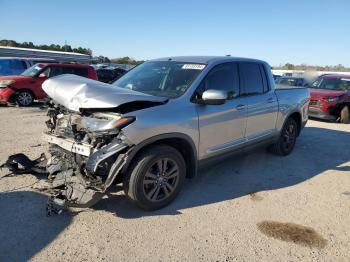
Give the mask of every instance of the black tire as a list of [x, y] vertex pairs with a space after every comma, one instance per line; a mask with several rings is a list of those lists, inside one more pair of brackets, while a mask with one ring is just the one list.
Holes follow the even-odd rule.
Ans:
[[274, 144], [269, 147], [270, 152], [271, 152], [277, 155], [284, 156], [288, 155], [293, 151], [295, 144], [297, 136], [298, 128], [296, 121], [292, 118], [289, 118], [286, 122], [283, 127], [278, 141]]
[[340, 123], [347, 124], [349, 123], [350, 119], [348, 118], [350, 118], [349, 114], [350, 116], [349, 111], [349, 106], [344, 106], [341, 111], [340, 114]]
[[126, 196], [144, 210], [157, 210], [167, 205], [172, 201], [173, 201], [180, 191], [186, 175], [186, 165], [182, 156], [175, 148], [165, 145], [156, 145], [147, 149], [136, 157], [125, 175], [123, 181], [123, 186]]
[[22, 107], [29, 106], [33, 103], [34, 99], [33, 93], [27, 90], [22, 90], [24, 91], [20, 91], [16, 96], [16, 103], [17, 105]]

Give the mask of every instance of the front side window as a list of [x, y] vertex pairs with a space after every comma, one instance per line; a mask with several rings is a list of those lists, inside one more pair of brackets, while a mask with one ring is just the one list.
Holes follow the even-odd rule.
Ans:
[[227, 92], [228, 100], [236, 97], [240, 95], [239, 88], [238, 74], [237, 67], [237, 63], [225, 63], [216, 66], [209, 72], [200, 85], [196, 91], [195, 95], [195, 99], [200, 99], [204, 91], [212, 89], [213, 90], [219, 90]]
[[61, 67], [55, 66], [49, 67], [50, 69], [50, 71], [45, 74], [49, 77], [52, 77], [57, 76], [63, 74], [63, 68]]
[[264, 93], [264, 87], [265, 85], [263, 80], [263, 76], [260, 67], [259, 63], [243, 62], [243, 63], [239, 63], [239, 67], [240, 85], [242, 89], [244, 95], [253, 95], [260, 94]]
[[125, 88], [152, 95], [173, 98], [179, 97], [186, 92], [195, 79], [205, 67], [205, 64], [191, 63], [187, 63], [172, 61], [149, 61], [151, 62], [146, 62], [136, 67], [114, 82], [113, 85], [123, 88]]

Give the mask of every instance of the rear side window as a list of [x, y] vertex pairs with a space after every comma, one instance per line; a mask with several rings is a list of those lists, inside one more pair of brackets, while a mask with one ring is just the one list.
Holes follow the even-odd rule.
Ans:
[[244, 62], [243, 63], [239, 63], [239, 67], [240, 85], [242, 87], [242, 91], [244, 95], [254, 95], [261, 94], [267, 91], [268, 91], [267, 85], [267, 81], [265, 73], [261, 71], [260, 64], [256, 63]]
[[235, 97], [239, 96], [240, 92], [239, 91], [239, 80], [237, 67], [237, 63], [225, 63], [216, 66], [210, 71], [200, 85], [196, 93], [197, 98], [200, 98], [204, 91], [211, 89], [220, 90], [226, 91], [228, 95], [228, 99], [231, 99]]

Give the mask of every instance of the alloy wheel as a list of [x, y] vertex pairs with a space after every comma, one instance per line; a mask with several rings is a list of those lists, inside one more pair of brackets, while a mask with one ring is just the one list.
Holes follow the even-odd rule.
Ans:
[[155, 202], [162, 201], [170, 197], [178, 185], [180, 173], [178, 164], [173, 160], [169, 158], [162, 158], [156, 160], [150, 167], [147, 171], [144, 177], [143, 182], [143, 187], [144, 193], [146, 197], [149, 201]]
[[296, 138], [296, 128], [291, 122], [286, 128], [284, 131], [283, 138], [283, 146], [286, 151], [292, 150], [290, 149], [293, 148]]
[[22, 106], [26, 106], [30, 105], [33, 101], [33, 99], [32, 95], [28, 92], [22, 92], [18, 94], [17, 98], [18, 104]]

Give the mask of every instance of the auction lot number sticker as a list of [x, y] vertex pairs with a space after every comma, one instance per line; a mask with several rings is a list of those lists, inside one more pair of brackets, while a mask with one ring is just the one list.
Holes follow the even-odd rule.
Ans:
[[205, 65], [199, 64], [184, 64], [182, 67], [182, 69], [187, 69], [200, 70], [204, 69]]

